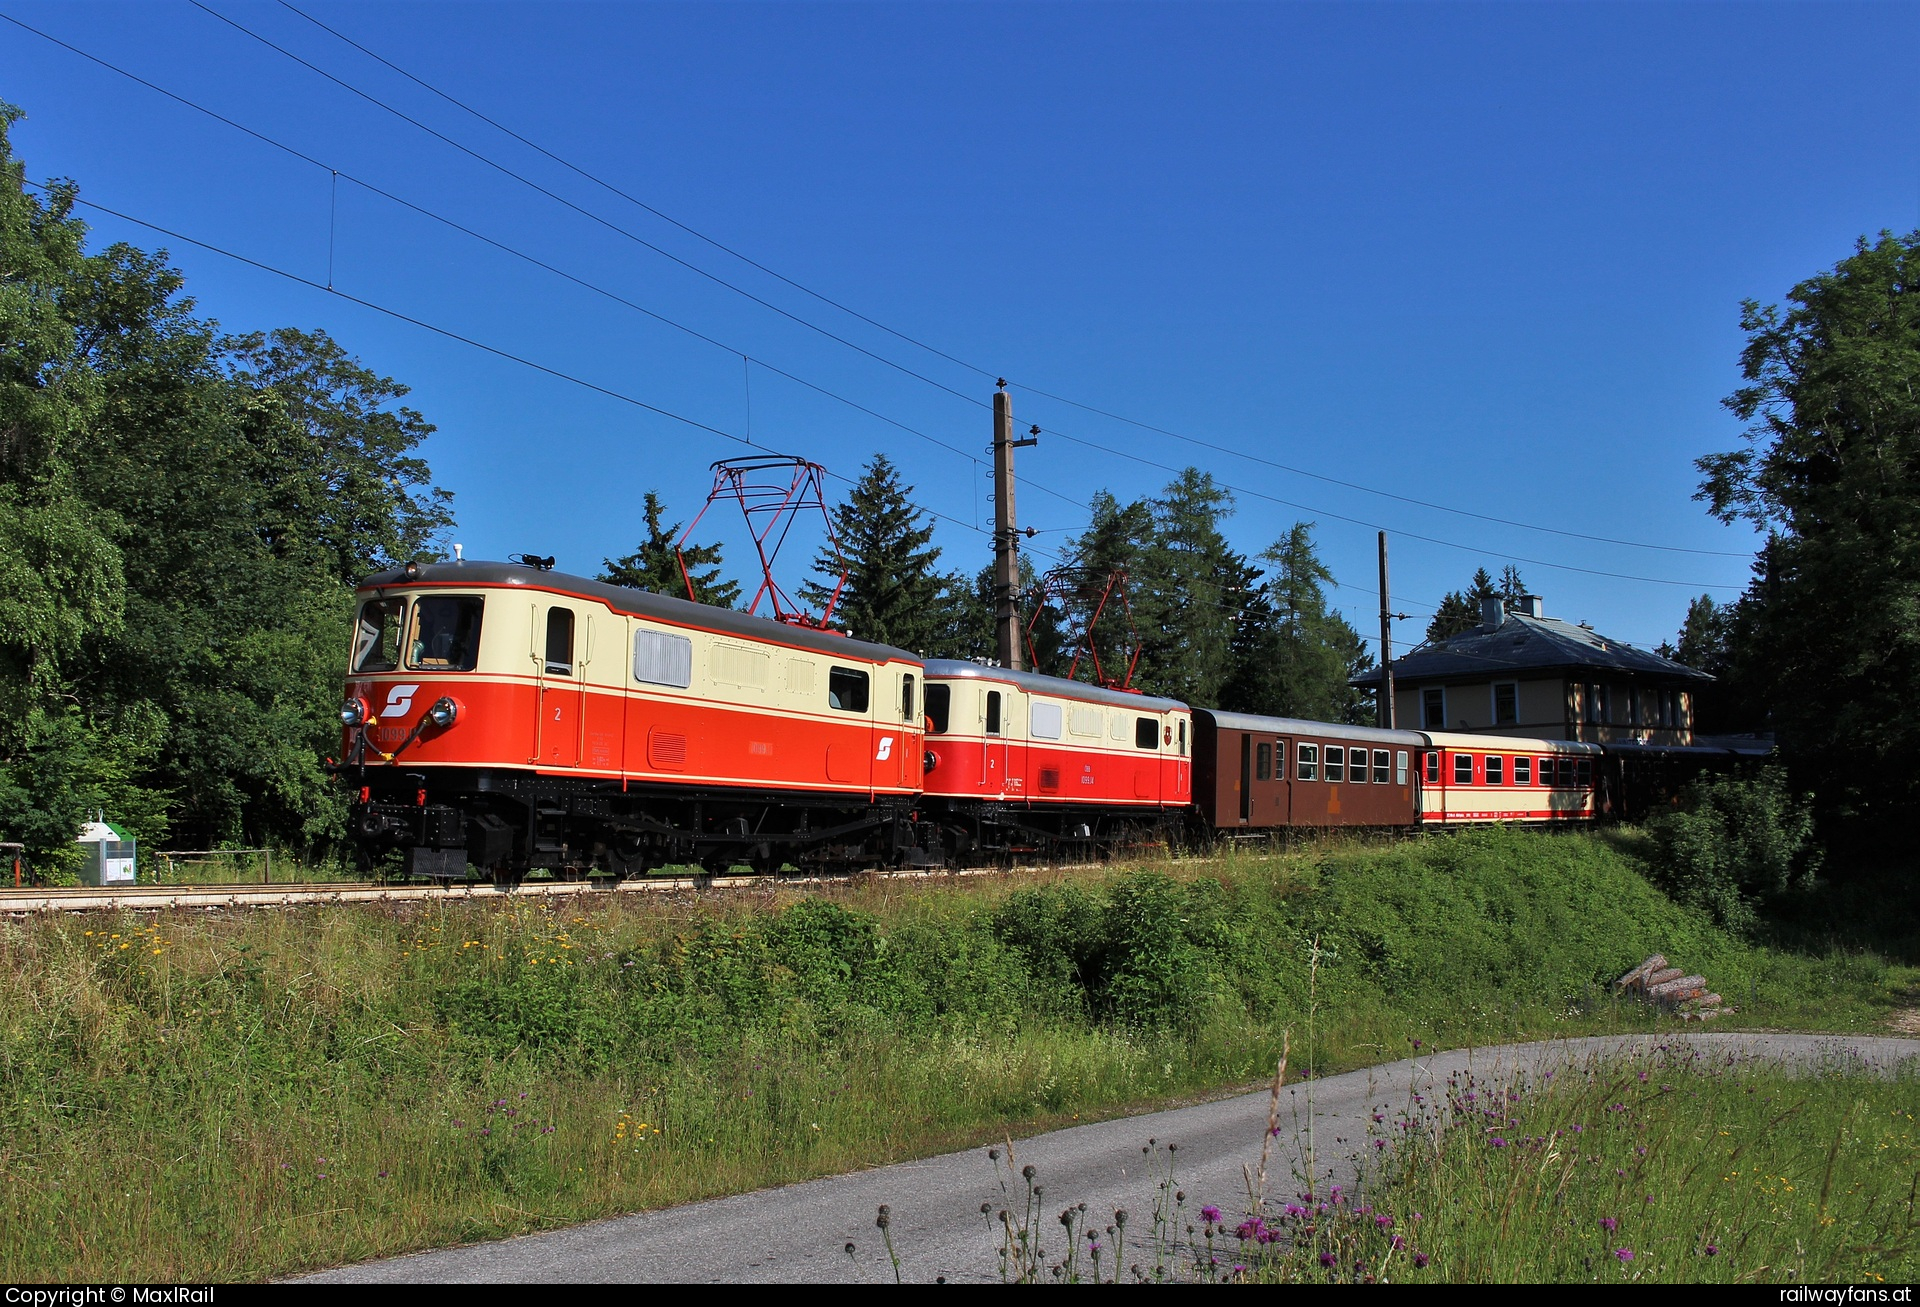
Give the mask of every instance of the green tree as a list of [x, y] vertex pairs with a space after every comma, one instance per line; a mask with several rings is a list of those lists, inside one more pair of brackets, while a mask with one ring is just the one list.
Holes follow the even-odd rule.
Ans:
[[[858, 638], [922, 653], [934, 647], [955, 628], [954, 597], [948, 578], [934, 570], [941, 550], [931, 544], [933, 530], [923, 511], [911, 503], [912, 486], [903, 486], [894, 467], [884, 454], [875, 454], [847, 498], [832, 511], [834, 530], [848, 572], [834, 620]], [[832, 585], [814, 581], [802, 586], [802, 600], [820, 610], [832, 599]], [[815, 560], [815, 572], [830, 578], [837, 575], [838, 563], [830, 549], [823, 547]]]
[[1849, 819], [1856, 830], [1895, 831], [1920, 802], [1920, 769], [1912, 766], [1920, 731], [1912, 706], [1920, 685], [1920, 233], [1858, 241], [1852, 255], [1790, 290], [1788, 309], [1744, 303], [1743, 384], [1724, 403], [1745, 425], [1745, 447], [1701, 458], [1699, 496], [1722, 522], [1746, 521], [1771, 534], [1743, 603], [1734, 656], [1769, 703], [1780, 746], [1797, 783], [1813, 788], [1827, 817]]
[[1198, 468], [1187, 468], [1152, 503], [1152, 527], [1135, 562], [1135, 617], [1140, 631], [1141, 657], [1134, 684], [1140, 689], [1197, 704], [1216, 704], [1227, 678], [1234, 619], [1250, 597], [1244, 590], [1246, 560], [1229, 549], [1220, 525], [1234, 510], [1230, 494]]
[[[613, 584], [681, 598], [687, 597], [689, 581], [697, 602], [730, 609], [738, 604], [742, 593], [738, 582], [721, 576], [722, 552], [720, 544], [690, 545], [677, 557], [675, 547], [683, 525], [663, 526], [665, 508], [656, 491], [649, 490], [644, 495], [643, 512], [646, 535], [634, 552], [619, 559], [603, 559], [605, 569], [597, 579]], [[684, 577], [679, 559], [684, 558], [686, 568]]]
[[1490, 598], [1509, 598], [1524, 593], [1517, 570], [1509, 565], [1502, 581], [1511, 581], [1514, 590], [1511, 594], [1503, 593], [1503, 587], [1496, 584], [1484, 567], [1478, 568], [1465, 590], [1448, 592], [1442, 599], [1426, 631], [1426, 640], [1430, 642], [1440, 641], [1476, 628], [1482, 623], [1482, 602]]
[[1370, 696], [1347, 685], [1348, 678], [1371, 668], [1374, 660], [1363, 638], [1329, 603], [1325, 587], [1335, 580], [1315, 549], [1312, 523], [1300, 522], [1260, 556], [1271, 566], [1234, 640], [1234, 669], [1223, 692], [1222, 705], [1234, 710], [1335, 722], [1370, 722], [1374, 717]]

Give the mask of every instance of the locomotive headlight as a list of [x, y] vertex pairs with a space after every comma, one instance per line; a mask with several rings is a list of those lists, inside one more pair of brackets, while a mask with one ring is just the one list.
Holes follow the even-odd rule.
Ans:
[[454, 724], [458, 716], [458, 706], [451, 698], [441, 697], [428, 709], [428, 716], [435, 726], [444, 729]]
[[360, 726], [367, 720], [367, 704], [359, 698], [353, 698], [346, 701], [339, 711], [339, 718], [344, 726], [351, 729]]

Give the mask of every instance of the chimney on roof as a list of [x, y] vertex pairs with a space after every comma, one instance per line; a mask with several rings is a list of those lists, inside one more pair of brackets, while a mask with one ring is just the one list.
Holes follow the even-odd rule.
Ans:
[[1542, 597], [1535, 595], [1520, 595], [1513, 602], [1514, 611], [1519, 615], [1538, 619], [1544, 617]]
[[1488, 630], [1495, 630], [1503, 623], [1505, 615], [1503, 600], [1497, 596], [1488, 596], [1481, 599], [1481, 625]]

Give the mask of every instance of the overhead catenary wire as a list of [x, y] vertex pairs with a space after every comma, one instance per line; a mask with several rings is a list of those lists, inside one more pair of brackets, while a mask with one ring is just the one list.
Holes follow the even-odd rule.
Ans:
[[[982, 377], [996, 377], [996, 372], [957, 356], [864, 313], [793, 278], [712, 237], [542, 145], [285, 0], [278, 0], [282, 7], [411, 82], [571, 172], [717, 250], [794, 289], [865, 324]], [[1519, 529], [1630, 548], [1706, 556], [1747, 558], [1747, 553], [1657, 544], [1548, 526], [1404, 495], [1265, 458], [1104, 409], [1014, 379], [1009, 384], [1028, 393], [1157, 434], [1307, 478], [1412, 505]]]
[[[155, 84], [1, 12], [0, 17], [69, 51], [198, 111], [214, 118], [244, 133], [338, 176], [343, 176], [370, 192], [586, 289], [588, 289], [702, 340], [712, 346], [745, 358], [745, 352], [690, 328], [598, 285], [542, 261], [353, 175], [339, 172], [316, 158]], [[637, 236], [379, 100], [256, 33], [198, 0], [189, 0], [203, 11], [330, 81], [575, 212], [580, 213], [718, 284], [736, 291], [757, 303], [838, 342], [977, 406], [987, 407], [985, 401], [956, 390], [885, 358], [770, 303], [642, 239]], [[1678, 586], [1691, 589], [1716, 589], [1736, 592], [1741, 587], [1710, 582], [1679, 581], [1571, 565], [1493, 550], [1481, 545], [1472, 545], [1390, 527], [1259, 491], [1221, 480], [1220, 484], [1225, 489], [1296, 510], [1376, 530], [1387, 529], [1412, 539], [1477, 555], [1588, 575], [1645, 583]], [[761, 361], [762, 366], [798, 384], [834, 399], [874, 418], [964, 457], [973, 457], [948, 443], [792, 373]], [[1059, 437], [1091, 449], [1164, 471], [1178, 473], [1179, 468], [1051, 427], [1041, 429]], [[1029, 386], [1020, 387], [1033, 393], [1126, 422], [1134, 421]], [[1086, 503], [1029, 478], [1026, 483], [1035, 489], [1084, 509]], [[1212, 449], [1237, 452], [1173, 432], [1164, 433]], [[1317, 475], [1263, 459], [1252, 458], [1280, 469], [1316, 477]], [[1371, 488], [1333, 478], [1320, 478], [1370, 492], [1387, 494], [1387, 492], [1373, 492]], [[1528, 525], [1471, 513], [1468, 515], [1525, 527]], [[1146, 429], [1163, 431], [1144, 423], [1133, 423]], [[1444, 511], [1465, 512], [1434, 504]], [[1607, 541], [1620, 544], [1636, 544], [1628, 541]], [[1601, 541], [1608, 538], [1580, 536]], [[1358, 591], [1365, 589], [1337, 584]], [[974, 531], [980, 528], [962, 522]], [[937, 513], [943, 519], [958, 522]], [[1391, 498], [1406, 498], [1388, 495]], [[1685, 551], [1685, 552], [1707, 552], [1707, 551]]]
[[[208, 5], [204, 0], [189, 0], [196, 8], [343, 89], [540, 194], [699, 275], [863, 355], [980, 408], [989, 406], [986, 402], [884, 356], [748, 291], [658, 246], [631, 231], [595, 213], [438, 130], [295, 53]], [[1392, 528], [1407, 537], [1479, 555], [1594, 576], [1695, 589], [1737, 591], [1740, 587], [1715, 583], [1684, 582], [1551, 562]], [[1222, 482], [1229, 489], [1292, 508], [1375, 529], [1384, 529], [1381, 525]], [[1093, 449], [1147, 465], [1165, 469], [1167, 465], [1052, 428], [1052, 433]], [[1527, 524], [1514, 522], [1508, 524], [1535, 530]], [[986, 372], [968, 363], [969, 369]]]

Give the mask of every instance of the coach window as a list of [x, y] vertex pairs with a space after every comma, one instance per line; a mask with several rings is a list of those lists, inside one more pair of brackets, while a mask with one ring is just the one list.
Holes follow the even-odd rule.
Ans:
[[1424, 722], [1426, 729], [1435, 730], [1445, 729], [1446, 724], [1444, 690], [1440, 688], [1429, 688], [1423, 691], [1423, 702]]
[[1394, 783], [1400, 786], [1404, 786], [1408, 783], [1409, 753], [1405, 750], [1400, 750], [1395, 753], [1396, 762], [1395, 766], [1396, 778]]
[[1551, 787], [1556, 784], [1555, 774], [1556, 760], [1552, 757], [1540, 757], [1538, 761], [1538, 783], [1543, 786]]
[[1439, 784], [1441, 777], [1440, 755], [1438, 751], [1430, 750], [1425, 753], [1425, 781], [1432, 784]]
[[1186, 719], [1181, 719], [1178, 724], [1177, 730], [1178, 738], [1177, 742], [1179, 755], [1183, 757], [1187, 755], [1187, 733], [1188, 727]]
[[1472, 754], [1456, 753], [1454, 757], [1454, 784], [1469, 785], [1473, 782], [1474, 763]]
[[1344, 780], [1344, 749], [1340, 746], [1325, 746], [1324, 770], [1325, 778], [1328, 782], [1340, 782]]
[[468, 671], [476, 666], [484, 600], [478, 597], [431, 597], [415, 600], [409, 627], [407, 666], [416, 669], [442, 671]]
[[1504, 756], [1488, 754], [1485, 761], [1485, 783], [1491, 786], [1503, 785], [1504, 781]]
[[951, 699], [951, 687], [945, 684], [931, 684], [926, 687], [925, 698], [925, 707], [930, 733], [943, 734], [949, 730]]
[[985, 734], [997, 736], [1002, 734], [1001, 691], [987, 691], [986, 696], [985, 721]]
[[1149, 717], [1138, 717], [1136, 723], [1134, 739], [1136, 747], [1143, 749], [1157, 749], [1160, 741], [1160, 724], [1158, 719]]
[[1517, 684], [1511, 681], [1493, 684], [1493, 719], [1496, 726], [1517, 724]]
[[355, 633], [355, 651], [352, 665], [355, 672], [381, 672], [394, 670], [398, 666], [405, 599], [371, 599], [362, 606]]
[[1388, 751], [1384, 750], [1373, 751], [1372, 780], [1374, 784], [1387, 784], [1389, 780], [1390, 756]]
[[546, 624], [544, 669], [547, 674], [571, 675], [573, 668], [573, 655], [575, 616], [570, 608], [556, 606], [549, 609]]
[[1514, 757], [1513, 762], [1513, 783], [1517, 786], [1524, 786], [1531, 785], [1531, 759], [1527, 757]]
[[903, 720], [909, 723], [915, 722], [915, 679], [913, 675], [907, 674], [903, 676], [901, 701]]
[[1297, 746], [1297, 779], [1301, 781], [1312, 781], [1317, 779], [1318, 763], [1318, 745], [1302, 743]]
[[1255, 770], [1254, 779], [1261, 781], [1266, 781], [1272, 779], [1272, 743], [1262, 743], [1256, 745], [1255, 758]]
[[830, 666], [828, 693], [829, 706], [843, 711], [863, 713], [867, 712], [869, 701], [869, 676], [865, 671]]
[[1585, 788], [1591, 785], [1592, 779], [1592, 764], [1590, 759], [1583, 758], [1576, 761], [1576, 775], [1575, 784], [1581, 788]]

